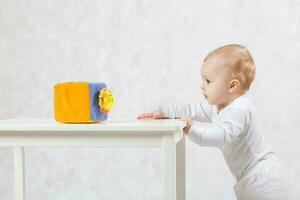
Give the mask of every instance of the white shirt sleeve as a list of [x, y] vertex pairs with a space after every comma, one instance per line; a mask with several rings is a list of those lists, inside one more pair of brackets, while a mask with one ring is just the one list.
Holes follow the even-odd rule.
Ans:
[[200, 145], [205, 146], [221, 146], [224, 144], [230, 143], [247, 129], [249, 123], [247, 122], [248, 116], [247, 118], [248, 113], [244, 110], [235, 109], [225, 110], [219, 118], [212, 123], [210, 127], [205, 127], [195, 124], [192, 125], [189, 131], [188, 136], [192, 141]]
[[212, 105], [211, 105], [204, 101], [200, 101], [195, 103], [175, 104], [172, 104], [160, 107], [163, 113], [163, 117], [168, 118], [178, 118], [184, 116], [189, 116], [194, 120], [196, 120], [206, 122], [211, 122], [212, 114]]

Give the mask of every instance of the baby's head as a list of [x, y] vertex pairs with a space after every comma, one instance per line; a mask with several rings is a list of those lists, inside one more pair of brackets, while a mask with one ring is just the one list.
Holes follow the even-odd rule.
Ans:
[[204, 60], [201, 69], [202, 85], [201, 87], [204, 95], [210, 104], [217, 105], [221, 109], [229, 104], [237, 97], [243, 94], [249, 90], [251, 84], [254, 79], [255, 75], [255, 68], [253, 59], [249, 51], [243, 46], [235, 44], [229, 44], [216, 49], [209, 53]]

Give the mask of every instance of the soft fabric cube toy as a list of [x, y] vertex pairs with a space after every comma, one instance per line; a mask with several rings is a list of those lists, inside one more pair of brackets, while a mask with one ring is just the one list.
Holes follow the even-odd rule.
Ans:
[[106, 89], [106, 84], [104, 83], [73, 82], [67, 82], [63, 83], [59, 83], [54, 86], [54, 109], [55, 119], [60, 122], [69, 123], [88, 123], [104, 121], [108, 118], [107, 114], [113, 105], [114, 99], [110, 91]]

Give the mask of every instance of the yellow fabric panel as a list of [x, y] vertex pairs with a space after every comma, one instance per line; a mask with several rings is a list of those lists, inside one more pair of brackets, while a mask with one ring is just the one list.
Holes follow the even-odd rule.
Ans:
[[89, 87], [88, 83], [84, 82], [77, 82], [75, 83], [71, 82], [66, 83], [59, 83], [54, 86], [54, 105], [55, 119], [60, 122], [79, 123], [91, 122], [90, 117], [90, 108], [89, 91]]

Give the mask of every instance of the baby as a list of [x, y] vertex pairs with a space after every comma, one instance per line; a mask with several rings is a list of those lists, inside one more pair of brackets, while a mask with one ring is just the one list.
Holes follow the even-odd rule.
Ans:
[[[281, 173], [280, 165], [273, 150], [267, 145], [261, 132], [257, 130], [256, 116], [253, 108], [249, 100], [245, 95], [255, 77], [255, 70], [253, 58], [247, 49], [240, 45], [232, 44], [218, 48], [207, 55], [201, 67], [202, 88], [202, 93], [207, 101], [201, 101], [196, 103], [160, 106], [160, 108], [150, 113], [145, 113], [138, 116], [138, 119], [151, 118], [157, 119], [168, 118], [175, 118], [179, 117], [186, 121], [186, 125], [183, 130], [186, 135], [194, 142], [203, 146], [212, 146], [219, 147], [222, 152], [229, 167], [237, 182], [234, 189], [238, 200], [283, 200], [287, 198], [287, 189]], [[202, 126], [193, 122], [193, 120], [207, 122], [211, 122], [211, 126], [207, 127]]]

